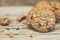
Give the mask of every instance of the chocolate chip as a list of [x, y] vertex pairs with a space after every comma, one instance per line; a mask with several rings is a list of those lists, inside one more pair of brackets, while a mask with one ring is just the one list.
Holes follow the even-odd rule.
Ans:
[[41, 25], [42, 24], [38, 23], [38, 27], [41, 27]]
[[49, 28], [47, 28], [48, 32], [50, 32], [52, 30]]
[[33, 19], [33, 17], [32, 15], [30, 19]]
[[26, 19], [25, 15], [22, 19], [22, 20]]
[[32, 25], [30, 24], [28, 24], [28, 27], [32, 27]]
[[46, 27], [48, 24], [48, 22], [46, 22]]
[[58, 10], [58, 8], [54, 7], [52, 7], [56, 10]]

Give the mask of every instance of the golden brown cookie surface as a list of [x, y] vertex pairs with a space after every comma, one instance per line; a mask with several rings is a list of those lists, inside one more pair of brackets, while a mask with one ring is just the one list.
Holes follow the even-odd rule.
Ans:
[[39, 8], [49, 9], [50, 10], [54, 10], [54, 8], [48, 3], [50, 2], [45, 1], [41, 1], [39, 2], [38, 2], [35, 6]]
[[[40, 32], [49, 32], [53, 30], [54, 29], [55, 21], [55, 17], [54, 12], [51, 11], [49, 7], [48, 9], [46, 5], [44, 6], [45, 5], [40, 5], [38, 2], [39, 6], [32, 7], [34, 8], [28, 13], [27, 17], [27, 21], [29, 25], [33, 25], [31, 27]], [[43, 3], [44, 2], [40, 3], [43, 4]], [[49, 6], [50, 8], [50, 5]]]
[[56, 18], [60, 19], [60, 2], [56, 1], [52, 1], [51, 3], [50, 1], [50, 5], [54, 8], [54, 13], [56, 17]]

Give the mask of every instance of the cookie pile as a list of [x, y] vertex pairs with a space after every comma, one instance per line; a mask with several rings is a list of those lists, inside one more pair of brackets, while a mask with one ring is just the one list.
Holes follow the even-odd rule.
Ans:
[[30, 26], [36, 30], [36, 31], [44, 33], [49, 32], [54, 30], [55, 26], [56, 19], [59, 19], [60, 17], [60, 3], [56, 1], [50, 2], [45, 1], [41, 1], [37, 3], [30, 11], [27, 16], [27, 21], [28, 25], [32, 25]]

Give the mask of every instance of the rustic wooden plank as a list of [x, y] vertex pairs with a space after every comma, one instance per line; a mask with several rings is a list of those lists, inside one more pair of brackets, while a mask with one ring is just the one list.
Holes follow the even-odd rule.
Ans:
[[[56, 24], [55, 29], [53, 32], [45, 33], [43, 33], [37, 32], [31, 29], [26, 25], [21, 22], [21, 23], [16, 22], [16, 17], [22, 14], [26, 14], [30, 11], [28, 10], [31, 10], [32, 6], [23, 6], [25, 7], [21, 6], [19, 7], [0, 7], [0, 11], [1, 15], [0, 13], [0, 18], [8, 17], [9, 18], [13, 21], [12, 22], [9, 26], [0, 26], [0, 30], [5, 30], [2, 32], [0, 32], [0, 39], [2, 40], [6, 39], [7, 40], [18, 40], [16, 39], [21, 40], [59, 40], [60, 38], [60, 24]], [[21, 28], [18, 30], [16, 30], [16, 28]], [[5, 28], [10, 28], [8, 30]], [[1, 39], [2, 38], [4, 39]]]

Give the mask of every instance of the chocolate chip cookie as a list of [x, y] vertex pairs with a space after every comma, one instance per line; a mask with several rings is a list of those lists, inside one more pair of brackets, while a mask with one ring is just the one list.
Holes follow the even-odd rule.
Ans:
[[[54, 30], [55, 20], [55, 16], [53, 11], [50, 10], [52, 9], [51, 6], [46, 2], [45, 1], [41, 2], [42, 5], [39, 4], [41, 3], [37, 3], [31, 10], [28, 14], [27, 17], [27, 21], [28, 25], [29, 25], [34, 29], [37, 31], [42, 32], [44, 33], [49, 32]], [[46, 4], [47, 4], [47, 5], [46, 6]]]

